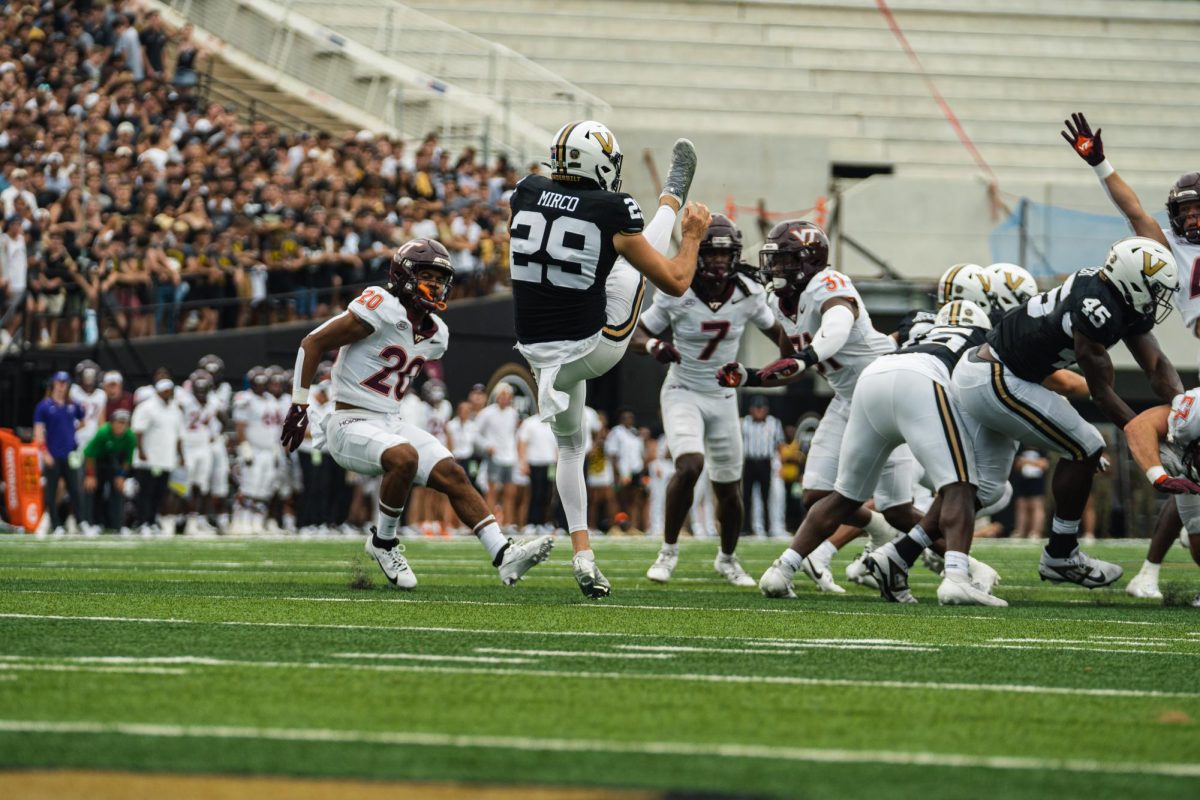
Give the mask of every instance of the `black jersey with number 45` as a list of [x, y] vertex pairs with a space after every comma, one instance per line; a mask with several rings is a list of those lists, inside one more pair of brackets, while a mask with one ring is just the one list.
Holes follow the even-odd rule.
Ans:
[[605, 283], [617, 256], [612, 240], [616, 233], [640, 233], [645, 225], [642, 212], [635, 200], [626, 194], [595, 189], [583, 189], [531, 174], [520, 181], [511, 197], [510, 246], [510, 271], [515, 307], [515, 326], [518, 341], [523, 344], [556, 341], [577, 341], [586, 339], [604, 327], [606, 306]]
[[1077, 271], [1058, 287], [1030, 298], [1025, 305], [1008, 312], [986, 337], [990, 348], [1012, 373], [1025, 380], [1039, 383], [1058, 369], [1072, 366], [1076, 360], [1073, 334], [1077, 332], [1108, 349], [1127, 336], [1147, 333], [1154, 327], [1154, 318], [1132, 312], [1112, 284], [1102, 276], [1099, 267]]
[[897, 351], [897, 355], [916, 353], [923, 353], [934, 356], [945, 364], [948, 374], [953, 372], [958, 362], [966, 351], [983, 343], [986, 339], [987, 329], [974, 326], [952, 325], [934, 325], [918, 332], [915, 339], [910, 339]]

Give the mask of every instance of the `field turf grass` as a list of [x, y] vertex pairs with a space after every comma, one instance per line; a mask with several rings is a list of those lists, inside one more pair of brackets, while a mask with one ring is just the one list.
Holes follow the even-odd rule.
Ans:
[[[586, 601], [571, 579], [566, 541], [517, 588], [502, 587], [476, 541], [410, 542], [407, 553], [421, 583], [411, 594], [390, 589], [357, 540], [45, 540], [0, 536], [0, 767], [269, 775], [638, 789], [660, 796], [964, 798], [1200, 798], [1200, 610], [1186, 606], [1200, 586], [1200, 572], [1174, 547], [1161, 576], [1169, 604], [1131, 599], [1120, 588], [1095, 591], [1039, 583], [1036, 544], [980, 542], [976, 554], [1000, 570], [1009, 609], [938, 608], [935, 577], [917, 565], [912, 583], [920, 606], [891, 606], [859, 586], [843, 596], [822, 595], [800, 577], [798, 601], [774, 601], [718, 582], [711, 569], [715, 543], [685, 540], [674, 583], [656, 587], [643, 578], [657, 544], [638, 540], [600, 540], [594, 549], [615, 590], [607, 602]], [[757, 577], [784, 546], [780, 542], [747, 541], [740, 550], [748, 572]], [[1097, 545], [1094, 554], [1121, 562], [1130, 578], [1146, 552], [1141, 542]], [[834, 564], [838, 574], [858, 547], [852, 544]]]

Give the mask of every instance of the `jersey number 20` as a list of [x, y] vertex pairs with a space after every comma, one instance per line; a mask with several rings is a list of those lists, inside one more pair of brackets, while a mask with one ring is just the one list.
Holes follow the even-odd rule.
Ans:
[[[370, 390], [385, 396], [393, 395], [397, 401], [401, 400], [426, 361], [420, 357], [414, 357], [410, 362], [404, 348], [392, 345], [384, 348], [379, 355], [380, 359], [391, 363], [361, 381], [361, 385]], [[389, 382], [391, 376], [396, 374], [400, 376], [394, 387]]]
[[511, 224], [511, 276], [512, 280], [536, 283], [547, 282], [558, 287], [577, 290], [588, 290], [594, 283], [601, 250], [602, 231], [594, 222], [567, 216], [556, 217], [549, 225], [544, 213], [523, 209], [515, 215]]

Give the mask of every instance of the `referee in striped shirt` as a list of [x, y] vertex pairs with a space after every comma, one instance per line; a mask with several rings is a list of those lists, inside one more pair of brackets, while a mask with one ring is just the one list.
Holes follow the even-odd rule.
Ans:
[[764, 523], [769, 512], [769, 494], [771, 479], [772, 460], [779, 446], [785, 442], [782, 426], [779, 420], [768, 413], [769, 405], [767, 398], [755, 395], [750, 403], [750, 414], [742, 419], [742, 434], [744, 451], [743, 494], [744, 510], [742, 535], [751, 535], [751, 515], [753, 493], [757, 488], [762, 504]]

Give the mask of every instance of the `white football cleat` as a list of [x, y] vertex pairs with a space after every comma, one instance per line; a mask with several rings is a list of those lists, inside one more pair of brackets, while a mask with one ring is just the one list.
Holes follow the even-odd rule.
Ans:
[[792, 578], [794, 571], [777, 559], [764, 573], [757, 584], [763, 596], [773, 598], [796, 598]]
[[845, 574], [847, 579], [854, 583], [878, 590], [878, 583], [865, 564], [865, 560], [872, 550], [871, 544], [867, 544], [861, 553], [845, 567]]
[[510, 539], [509, 544], [502, 557], [498, 570], [503, 584], [511, 586], [516, 584], [529, 570], [549, 557], [554, 541], [552, 536], [543, 536], [520, 545]]
[[1126, 593], [1132, 597], [1144, 599], [1153, 599], [1162, 600], [1163, 596], [1158, 586], [1157, 580], [1140, 572], [1132, 578], [1125, 588]]
[[757, 584], [752, 577], [745, 571], [735, 554], [726, 555], [719, 552], [714, 561], [714, 570], [730, 584], [740, 587], [753, 587]]
[[881, 596], [891, 602], [911, 604], [918, 603], [907, 585], [908, 567], [900, 556], [893, 543], [887, 543], [873, 551], [865, 560], [866, 565], [877, 582]]
[[945, 565], [944, 557], [927, 547], [922, 554], [922, 561], [925, 567], [936, 575], [940, 576], [944, 575]]
[[598, 568], [594, 559], [588, 559], [575, 556], [572, 562], [574, 575], [583, 594], [590, 599], [601, 599], [609, 596], [611, 587], [608, 581]]
[[665, 546], [660, 551], [655, 561], [648, 569], [645, 576], [652, 582], [664, 584], [670, 580], [678, 562], [678, 550], [668, 551]]
[[410, 590], [417, 585], [417, 580], [403, 554], [404, 550], [404, 545], [398, 542], [391, 548], [376, 547], [373, 543], [375, 528], [372, 528], [372, 535], [365, 540], [365, 552], [377, 562], [390, 584], [400, 590]]
[[1100, 560], [1087, 555], [1077, 547], [1068, 558], [1051, 558], [1044, 549], [1041, 555], [1038, 572], [1041, 579], [1055, 583], [1071, 582], [1089, 589], [1107, 586], [1118, 580], [1123, 574], [1123, 568], [1117, 564]]
[[845, 593], [845, 589], [834, 581], [831, 570], [827, 564], [823, 570], [821, 564], [814, 563], [810, 557], [805, 557], [802, 563], [802, 570], [807, 577], [814, 582], [820, 591], [832, 593]]
[[995, 586], [1001, 582], [1000, 575], [995, 569], [973, 557], [968, 556], [969, 565], [968, 571], [971, 582], [990, 595]]
[[937, 596], [940, 605], [971, 605], [1001, 607], [1009, 606], [1005, 600], [995, 597], [968, 579], [948, 576], [943, 579], [937, 590]]

